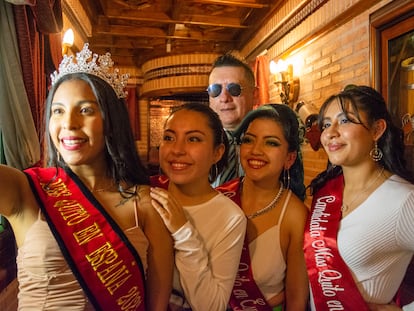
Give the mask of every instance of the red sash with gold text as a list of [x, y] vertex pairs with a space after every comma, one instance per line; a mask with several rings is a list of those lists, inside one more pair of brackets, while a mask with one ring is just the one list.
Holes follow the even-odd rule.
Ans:
[[118, 310], [127, 311], [145, 311], [144, 274], [139, 255], [118, 226], [76, 176], [70, 170], [66, 171], [60, 168], [32, 168], [25, 170], [43, 213], [67, 261], [89, 299], [97, 310], [103, 310], [114, 311]]
[[305, 258], [315, 307], [317, 311], [334, 310], [348, 310], [369, 311], [368, 307], [360, 293], [346, 264], [340, 256], [337, 245], [337, 234], [341, 217], [342, 194], [343, 188], [343, 176], [341, 175], [331, 180], [313, 196], [312, 209], [305, 228], [305, 239], [304, 244]]
[[[241, 255], [238, 272], [236, 278], [232, 291], [229, 303], [233, 311], [247, 310], [270, 311], [273, 309], [267, 304], [266, 300], [255, 282], [252, 271], [248, 244], [246, 236]], [[240, 179], [236, 179], [216, 188], [216, 189], [224, 194], [234, 201], [237, 205], [241, 207], [241, 201], [239, 189]]]

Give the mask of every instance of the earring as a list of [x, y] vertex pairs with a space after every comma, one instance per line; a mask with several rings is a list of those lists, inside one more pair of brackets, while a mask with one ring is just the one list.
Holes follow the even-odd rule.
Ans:
[[381, 149], [379, 148], [378, 147], [377, 141], [375, 141], [374, 148], [371, 150], [369, 154], [373, 161], [376, 162], [380, 161], [382, 159], [383, 155], [383, 153]]
[[283, 183], [285, 187], [285, 189], [289, 189], [290, 185], [290, 173], [289, 169], [284, 169], [283, 172]]
[[209, 182], [212, 183], [216, 180], [219, 174], [218, 167], [217, 163], [216, 163], [211, 167], [209, 177]]

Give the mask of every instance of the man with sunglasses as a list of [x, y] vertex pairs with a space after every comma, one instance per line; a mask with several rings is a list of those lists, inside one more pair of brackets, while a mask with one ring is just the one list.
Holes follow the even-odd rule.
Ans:
[[244, 62], [233, 55], [229, 53], [218, 57], [213, 64], [209, 77], [209, 85], [207, 89], [209, 96], [210, 107], [219, 115], [225, 129], [230, 144], [229, 155], [229, 164], [226, 170], [211, 184], [215, 187], [220, 185], [227, 181], [242, 175], [243, 171], [239, 163], [237, 142], [234, 138], [232, 133], [240, 123], [246, 114], [253, 109], [254, 99], [256, 90], [254, 73], [250, 67]]

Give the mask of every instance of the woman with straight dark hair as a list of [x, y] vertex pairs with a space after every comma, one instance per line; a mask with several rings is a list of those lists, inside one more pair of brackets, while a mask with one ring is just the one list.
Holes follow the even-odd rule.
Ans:
[[159, 216], [151, 206], [149, 192], [149, 178], [138, 156], [135, 145], [124, 100], [126, 94], [124, 90], [127, 78], [111, 70], [112, 62], [109, 55], [92, 55], [87, 44], [75, 57], [64, 57], [58, 71], [52, 75], [52, 86], [46, 102], [46, 122], [45, 135], [48, 158], [48, 167], [34, 167], [21, 171], [4, 165], [0, 166], [0, 213], [8, 219], [13, 229], [18, 247], [17, 263], [19, 287], [18, 310], [69, 310], [73, 311], [96, 310], [166, 310], [171, 289], [173, 261], [173, 255], [171, 239]]
[[151, 180], [151, 195], [153, 199], [153, 205], [162, 218], [174, 241], [176, 271], [174, 275], [173, 290], [170, 301], [170, 310], [198, 310], [221, 311], [226, 309], [236, 274], [246, 228], [246, 219], [238, 206], [225, 196], [212, 188], [211, 183], [220, 173], [226, 164], [228, 143], [219, 117], [208, 105], [197, 103], [189, 103], [175, 108], [165, 122], [162, 140], [160, 146], [160, 165], [164, 175], [153, 176]]
[[[413, 175], [406, 169], [403, 154], [404, 148], [402, 131], [393, 124], [382, 95], [369, 86], [348, 86], [341, 92], [328, 98], [321, 107], [319, 114], [319, 123], [321, 131], [321, 143], [329, 158], [328, 168], [311, 182], [313, 198], [311, 214], [305, 230], [305, 254], [311, 286], [312, 310], [326, 310], [331, 307], [343, 310], [402, 310], [394, 304], [394, 299], [401, 284], [414, 252], [414, 194]], [[404, 310], [413, 310], [414, 304], [404, 307]]]
[[[308, 210], [303, 201], [305, 197], [304, 175], [301, 148], [303, 136], [296, 113], [285, 104], [266, 104], [248, 113], [235, 132], [240, 144], [240, 159], [245, 175], [232, 181], [228, 182], [217, 188], [238, 203], [248, 220], [246, 236], [237, 278], [233, 288], [230, 303], [232, 310], [242, 310], [246, 304], [255, 310], [266, 311], [274, 310], [305, 311], [308, 301], [309, 289], [303, 250], [303, 233]], [[262, 302], [253, 304], [250, 302]]]

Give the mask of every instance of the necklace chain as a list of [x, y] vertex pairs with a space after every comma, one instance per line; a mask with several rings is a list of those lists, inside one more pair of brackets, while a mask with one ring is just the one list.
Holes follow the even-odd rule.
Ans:
[[[117, 191], [121, 197], [120, 200], [115, 206], [116, 207], [123, 205], [131, 199], [135, 197], [137, 194], [138, 185], [135, 185], [133, 191], [126, 189], [126, 190], [119, 186], [118, 187]], [[93, 189], [89, 189], [91, 193], [108, 192], [106, 191], [110, 190], [116, 185], [112, 184], [104, 188]]]
[[382, 167], [382, 169], [378, 172], [377, 176], [373, 179], [373, 181], [369, 183], [366, 187], [357, 193], [357, 194], [352, 200], [349, 204], [345, 204], [344, 201], [341, 207], [341, 212], [346, 213], [351, 205], [364, 193], [371, 188], [371, 186], [375, 184], [375, 183], [379, 178], [382, 174], [384, 170], [384, 167]]
[[112, 188], [113, 188], [113, 185], [111, 185], [104, 188], [92, 189], [89, 190], [93, 193], [100, 192], [106, 192]]
[[283, 183], [280, 183], [280, 187], [278, 192], [271, 202], [263, 208], [253, 213], [253, 214], [247, 215], [245, 216], [249, 219], [252, 219], [257, 217], [268, 212], [273, 209], [283, 193], [284, 189]]

